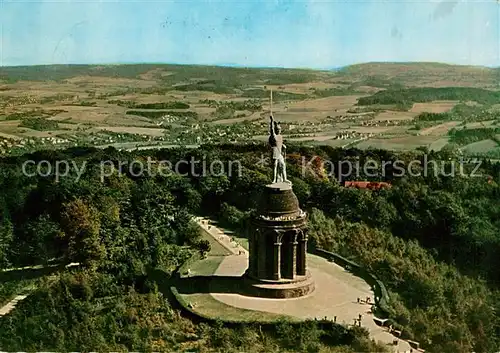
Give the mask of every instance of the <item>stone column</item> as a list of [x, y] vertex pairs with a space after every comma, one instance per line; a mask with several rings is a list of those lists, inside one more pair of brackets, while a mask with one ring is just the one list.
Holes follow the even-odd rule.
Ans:
[[249, 234], [249, 256], [248, 273], [252, 276], [256, 276], [256, 256], [257, 252], [256, 245], [256, 234], [258, 231], [256, 228], [254, 232]]
[[256, 234], [257, 240], [257, 251], [258, 251], [255, 255], [257, 266], [257, 278], [267, 278], [267, 274], [268, 270], [267, 266], [268, 260], [267, 242], [266, 239], [267, 234], [261, 231]]
[[281, 247], [281, 235], [279, 232], [275, 232], [273, 240], [274, 240], [274, 244], [273, 251], [274, 249], [273, 264], [273, 268], [272, 279], [277, 280], [281, 279]]
[[297, 275], [304, 276], [306, 273], [306, 260], [307, 240], [307, 236], [303, 230], [300, 235], [299, 241], [298, 244], [297, 263], [296, 267], [297, 271]]
[[291, 260], [291, 272], [293, 276], [292, 278], [294, 278], [296, 273], [297, 273], [297, 244], [298, 246], [297, 237], [297, 231], [295, 231], [291, 238], [291, 256], [290, 254]]
[[296, 247], [298, 243], [296, 241], [296, 230], [286, 232], [282, 242], [282, 260], [282, 278], [294, 279], [296, 275], [296, 261], [297, 263], [296, 254]]

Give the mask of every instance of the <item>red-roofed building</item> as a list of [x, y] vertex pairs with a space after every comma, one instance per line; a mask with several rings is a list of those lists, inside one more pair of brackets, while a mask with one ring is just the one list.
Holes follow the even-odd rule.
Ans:
[[380, 182], [360, 181], [345, 181], [344, 184], [345, 187], [363, 189], [378, 190], [384, 188], [390, 188], [393, 186], [389, 183], [385, 182]]

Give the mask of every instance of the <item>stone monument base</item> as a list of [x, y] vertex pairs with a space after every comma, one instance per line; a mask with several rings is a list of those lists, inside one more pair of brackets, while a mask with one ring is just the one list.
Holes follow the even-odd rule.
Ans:
[[283, 299], [295, 298], [305, 296], [312, 293], [315, 288], [314, 282], [308, 270], [305, 276], [297, 276], [293, 279], [267, 280], [253, 278], [246, 272], [243, 276], [243, 283], [245, 288], [244, 292], [251, 296], [266, 298]]

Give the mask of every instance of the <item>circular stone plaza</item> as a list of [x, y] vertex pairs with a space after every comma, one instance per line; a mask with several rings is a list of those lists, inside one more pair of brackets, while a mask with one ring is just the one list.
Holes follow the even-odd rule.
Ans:
[[371, 338], [392, 346], [395, 352], [417, 352], [408, 342], [397, 338], [373, 316], [371, 310], [374, 303], [374, 292], [368, 283], [327, 259], [307, 253], [307, 226], [306, 215], [301, 209], [290, 184], [278, 183], [265, 186], [258, 214], [254, 219], [248, 238], [241, 238], [229, 231], [222, 230], [208, 220], [200, 218], [196, 219], [204, 231], [203, 236], [211, 243], [211, 250], [207, 257], [189, 265], [184, 271], [176, 288], [181, 301], [191, 311], [203, 317], [217, 318], [228, 321], [273, 321], [284, 317], [295, 321], [308, 319], [329, 320], [348, 326], [362, 326], [369, 330]]

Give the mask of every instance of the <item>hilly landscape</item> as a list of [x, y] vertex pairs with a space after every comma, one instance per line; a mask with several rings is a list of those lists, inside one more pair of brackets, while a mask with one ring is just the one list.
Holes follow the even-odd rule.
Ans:
[[[0, 67], [0, 153], [15, 154], [42, 148], [49, 149], [76, 146], [112, 146], [123, 149], [152, 146], [195, 145], [210, 143], [257, 141], [265, 139], [270, 108], [269, 91], [273, 90], [273, 113], [282, 126], [287, 140], [306, 145], [328, 145], [334, 147], [380, 148], [399, 151], [419, 148], [437, 151], [443, 149], [475, 157], [500, 158], [498, 117], [500, 113], [499, 69], [434, 63], [367, 63], [326, 71], [270, 68], [248, 68], [155, 64], [117, 65], [65, 65]], [[462, 138], [455, 137], [458, 130]]]
[[[225, 353], [344, 353], [371, 352], [488, 353], [500, 350], [500, 273], [497, 266], [500, 253], [500, 75], [499, 69], [429, 63], [366, 63], [329, 71], [152, 64], [122, 65], [55, 65], [0, 68], [0, 317], [0, 351], [117, 351]], [[240, 295], [241, 276], [229, 287], [227, 270], [239, 262], [245, 271], [256, 219], [273, 225], [289, 222], [288, 216], [271, 218], [262, 213], [262, 193], [273, 177], [268, 144], [270, 112], [282, 125], [287, 173], [291, 190], [309, 239], [301, 242], [302, 259], [307, 263], [315, 278], [316, 290], [300, 298], [251, 298], [269, 310], [238, 306], [227, 299]], [[293, 252], [279, 252], [275, 239], [269, 237], [264, 253], [294, 261]], [[398, 173], [396, 163], [415, 166], [416, 173]], [[294, 310], [284, 311], [273, 300], [288, 302]], [[374, 173], [363, 168], [370, 164], [383, 167]], [[236, 164], [237, 173], [229, 173], [223, 168]], [[345, 174], [344, 161], [356, 166]], [[176, 164], [175, 172], [160, 167]]]

